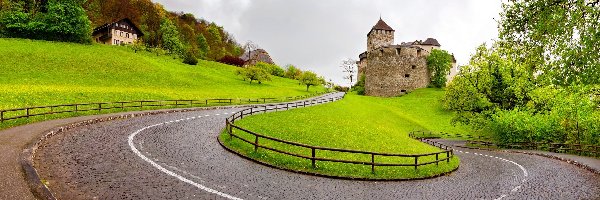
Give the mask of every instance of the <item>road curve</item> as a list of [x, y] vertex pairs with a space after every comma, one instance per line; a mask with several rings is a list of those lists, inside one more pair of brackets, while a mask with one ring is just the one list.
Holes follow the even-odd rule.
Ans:
[[42, 179], [58, 199], [596, 199], [600, 198], [600, 176], [566, 163], [538, 156], [520, 154], [462, 149], [458, 148], [456, 154], [461, 157], [461, 165], [457, 171], [447, 176], [427, 180], [394, 182], [378, 182], [341, 180], [298, 174], [263, 166], [239, 157], [223, 149], [218, 143], [216, 138], [224, 127], [225, 118], [244, 108], [233, 108], [147, 116], [100, 123], [74, 129], [47, 139], [36, 154], [35, 166]]

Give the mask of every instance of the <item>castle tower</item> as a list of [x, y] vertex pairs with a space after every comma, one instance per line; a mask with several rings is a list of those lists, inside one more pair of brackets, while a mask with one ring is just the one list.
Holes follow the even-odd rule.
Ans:
[[394, 36], [395, 30], [393, 29], [388, 25], [380, 18], [376, 25], [372, 27], [370, 31], [367, 35], [368, 40], [367, 47], [367, 51], [369, 52], [380, 47], [392, 45], [394, 42]]

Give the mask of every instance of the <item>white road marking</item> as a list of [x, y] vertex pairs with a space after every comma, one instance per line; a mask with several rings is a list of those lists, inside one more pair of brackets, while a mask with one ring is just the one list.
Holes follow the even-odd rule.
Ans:
[[[519, 167], [522, 171], [524, 175], [524, 177], [528, 177], [528, 171], [521, 165], [513, 161], [509, 160], [499, 157], [491, 156], [483, 154], [475, 153], [472, 154], [482, 156], [493, 158], [494, 158], [507, 162], [511, 163]], [[523, 183], [525, 183], [527, 179], [525, 178], [521, 180], [521, 185], [520, 185], [516, 187], [511, 190], [511, 193], [517, 192], [521, 187]], [[505, 193], [498, 198], [494, 200], [500, 200], [508, 196]], [[465, 151], [464, 153], [468, 154], [470, 153]], [[459, 151], [457, 152], [461, 152], [461, 153], [463, 152]]]
[[195, 182], [175, 173], [163, 167], [142, 154], [135, 146], [133, 141], [136, 135], [147, 129], [151, 127], [152, 126], [148, 126], [138, 130], [130, 135], [129, 134], [128, 140], [128, 144], [133, 152], [139, 157], [150, 164], [155, 168], [166, 174], [174, 177], [182, 181], [194, 186], [207, 192], [215, 194], [228, 199], [241, 200], [241, 199], [219, 191], [210, 188]]

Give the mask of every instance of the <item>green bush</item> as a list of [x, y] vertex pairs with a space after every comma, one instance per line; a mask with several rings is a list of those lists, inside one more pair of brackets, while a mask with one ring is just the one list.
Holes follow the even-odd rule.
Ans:
[[276, 65], [262, 62], [258, 62], [255, 66], [267, 72], [268, 74], [279, 77], [284, 77], [285, 73], [285, 71], [280, 67]]
[[352, 89], [352, 90], [357, 92], [358, 95], [364, 95], [365, 93], [365, 80], [366, 78], [364, 74], [361, 74], [361, 75], [358, 81]]
[[48, 10], [46, 13], [40, 12], [36, 12], [36, 14], [30, 14], [24, 11], [18, 9], [7, 11], [0, 12], [0, 33], [3, 37], [22, 38], [56, 41], [83, 43], [91, 43], [91, 23], [88, 18], [85, 11], [77, 1], [61, 1], [55, 0], [48, 3]]
[[190, 65], [197, 65], [198, 63], [198, 59], [195, 57], [193, 52], [191, 51], [187, 51], [184, 56], [183, 63]]
[[243, 78], [244, 81], [248, 80], [249, 82], [250, 80], [250, 85], [253, 81], [257, 81], [260, 84], [265, 81], [271, 81], [271, 78], [268, 72], [263, 69], [256, 66], [250, 66], [252, 67], [238, 69], [236, 73]]

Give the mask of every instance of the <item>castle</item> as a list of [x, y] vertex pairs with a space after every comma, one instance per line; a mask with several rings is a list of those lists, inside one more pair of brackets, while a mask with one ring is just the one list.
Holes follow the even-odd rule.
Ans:
[[[365, 94], [369, 96], [376, 96], [389, 97], [402, 95], [415, 89], [427, 87], [429, 85], [431, 74], [427, 66], [427, 57], [433, 49], [440, 49], [441, 46], [437, 40], [433, 38], [429, 38], [424, 41], [404, 42], [399, 45], [394, 45], [394, 37], [395, 31], [380, 18], [376, 25], [372, 27], [370, 31], [367, 35], [367, 50], [359, 55], [358, 68], [358, 77], [365, 76]], [[456, 61], [453, 55], [453, 65], [450, 73], [447, 77], [449, 82], [457, 72]]]

